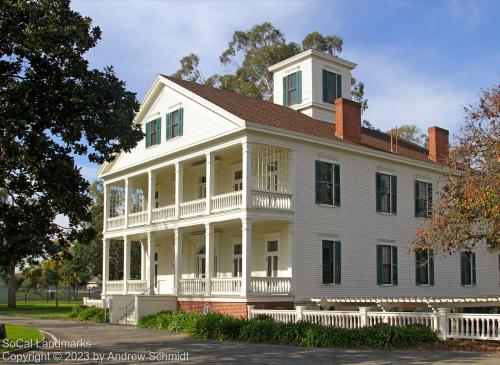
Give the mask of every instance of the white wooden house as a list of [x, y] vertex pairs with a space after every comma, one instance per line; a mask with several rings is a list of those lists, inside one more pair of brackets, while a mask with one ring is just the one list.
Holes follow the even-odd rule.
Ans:
[[[130, 313], [144, 313], [162, 309], [201, 310], [207, 306], [212, 310], [245, 316], [248, 304], [263, 308], [289, 308], [296, 304], [311, 303], [312, 298], [331, 298], [388, 297], [470, 297], [499, 295], [499, 252], [488, 253], [479, 246], [469, 255], [445, 257], [437, 253], [418, 257], [408, 250], [409, 243], [426, 215], [442, 179], [441, 161], [448, 154], [448, 132], [438, 127], [429, 128], [429, 150], [380, 131], [361, 128], [360, 104], [351, 101], [350, 82], [355, 63], [314, 51], [307, 51], [270, 67], [274, 75], [274, 103], [257, 100], [233, 93], [162, 75], [157, 76], [144, 98], [134, 122], [142, 126], [147, 138], [128, 153], [122, 153], [112, 162], [101, 166], [99, 177], [104, 179], [105, 203], [103, 273], [103, 297], [111, 298], [114, 321]], [[109, 281], [109, 246], [112, 240], [124, 245], [124, 278], [118, 281]], [[141, 277], [130, 277], [130, 245], [140, 245], [142, 254]]]

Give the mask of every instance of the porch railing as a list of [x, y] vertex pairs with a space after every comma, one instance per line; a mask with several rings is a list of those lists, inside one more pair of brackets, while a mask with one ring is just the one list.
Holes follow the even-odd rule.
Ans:
[[183, 279], [179, 280], [179, 290], [180, 294], [203, 294], [205, 291], [205, 279], [203, 278], [195, 278], [193, 279]]
[[123, 227], [125, 223], [125, 216], [117, 216], [119, 217], [108, 218], [107, 221], [107, 230], [110, 230], [119, 229]]
[[152, 222], [154, 223], [167, 221], [175, 219], [175, 205], [170, 205], [168, 206], [156, 208], [152, 210]]
[[145, 280], [128, 280], [127, 283], [127, 292], [135, 294], [144, 292], [147, 288], [147, 281]]
[[117, 280], [113, 281], [106, 281], [106, 292], [107, 294], [120, 293], [120, 294], [123, 293], [124, 289], [124, 285], [122, 280]]
[[242, 204], [242, 191], [235, 191], [237, 192], [232, 192], [215, 196], [211, 198], [212, 204], [212, 212], [216, 212], [233, 209], [240, 208]]
[[292, 210], [292, 195], [288, 194], [274, 192], [256, 191], [252, 191], [252, 205], [257, 208], [264, 208], [282, 210]]
[[448, 314], [448, 330], [449, 332], [448, 337], [459, 339], [470, 339], [493, 340], [500, 341], [500, 315], [496, 314], [470, 314], [455, 313], [451, 314]]
[[291, 277], [251, 277], [251, 287], [253, 292], [257, 294], [267, 294], [271, 295], [278, 294], [289, 294], [291, 290]]
[[206, 209], [206, 199], [199, 199], [197, 200], [196, 200], [180, 203], [180, 214], [181, 218], [183, 218], [195, 216], [202, 215], [205, 213]]
[[128, 219], [128, 225], [132, 227], [142, 225], [147, 223], [148, 221], [148, 211], [140, 211], [142, 212], [133, 213], [129, 214]]
[[211, 278], [211, 294], [232, 295], [237, 295], [241, 293], [241, 278]]

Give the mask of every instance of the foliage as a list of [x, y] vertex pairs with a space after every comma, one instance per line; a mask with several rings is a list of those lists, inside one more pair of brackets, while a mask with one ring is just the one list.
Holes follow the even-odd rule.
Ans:
[[[90, 68], [84, 54], [96, 45], [101, 36], [100, 28], [92, 26], [91, 20], [70, 9], [70, 0], [53, 1], [41, 0], [26, 1], [4, 0], [0, 16], [0, 109], [0, 189], [5, 199], [0, 199], [0, 265], [7, 267], [9, 274], [9, 305], [15, 306], [15, 267], [42, 257], [48, 257], [66, 249], [75, 238], [94, 234], [81, 223], [90, 220], [88, 186], [74, 160], [74, 156], [86, 156], [91, 162], [100, 163], [112, 160], [119, 151], [130, 151], [143, 136], [142, 130], [131, 122], [139, 106], [134, 94], [126, 90], [124, 82], [118, 79], [110, 66], [102, 71]], [[61, 227], [53, 221], [59, 213], [69, 217], [70, 227]], [[59, 236], [57, 241], [51, 239]]]
[[59, 301], [59, 306], [55, 307], [55, 302], [46, 302], [46, 300], [30, 300], [26, 302], [23, 300], [18, 300], [16, 308], [10, 308], [6, 305], [0, 305], [0, 320], [2, 315], [16, 316], [23, 317], [29, 317], [49, 319], [54, 319], [69, 318], [72, 308], [75, 304], [75, 302]]
[[25, 269], [22, 274], [23, 280], [21, 286], [25, 292], [34, 292], [38, 289], [41, 284], [41, 270], [39, 265], [35, 265], [33, 264], [26, 268]]
[[402, 327], [390, 326], [385, 324], [354, 329], [347, 329], [316, 324], [306, 322], [288, 323], [278, 322], [265, 317], [248, 320], [215, 313], [204, 315], [197, 312], [165, 312], [157, 314], [144, 316], [139, 319], [138, 326], [144, 328], [164, 329], [172, 332], [186, 332], [195, 338], [225, 340], [236, 340], [257, 343], [272, 343], [288, 345], [319, 347], [334, 347], [353, 348], [357, 347], [378, 348], [400, 348], [413, 347], [421, 344], [438, 343], [437, 334], [427, 327], [422, 325], [410, 325]]
[[445, 171], [447, 178], [436, 202], [433, 207], [432, 217], [427, 220], [420, 228], [413, 242], [414, 248], [418, 250], [433, 248], [447, 254], [457, 253], [469, 250], [477, 244], [482, 244], [488, 249], [500, 248], [500, 166], [499, 162], [500, 150], [500, 85], [491, 89], [482, 91], [479, 102], [475, 104], [465, 108], [465, 121], [462, 127], [461, 132], [451, 149], [447, 165], [449, 169]]
[[[227, 47], [219, 57], [221, 64], [226, 67], [232, 67], [235, 71], [225, 74], [215, 74], [204, 80], [199, 69], [200, 58], [193, 53], [180, 59], [181, 68], [171, 76], [233, 91], [259, 99], [267, 100], [271, 99], [273, 92], [273, 75], [269, 72], [268, 67], [308, 49], [312, 49], [336, 56], [342, 52], [343, 39], [336, 35], [323, 35], [316, 31], [306, 35], [300, 45], [293, 42], [287, 42], [283, 32], [268, 22], [255, 25], [247, 31], [236, 30], [233, 34], [232, 38]], [[358, 82], [353, 78], [351, 82], [353, 99], [362, 104], [362, 112], [369, 106], [364, 98], [364, 86], [363, 82]]]
[[420, 145], [427, 148], [428, 142], [428, 136], [421, 131], [419, 127], [413, 124], [403, 124], [394, 129], [391, 130], [386, 133], [394, 132], [398, 132], [397, 133], [399, 137], [409, 141]]
[[73, 307], [69, 317], [76, 319], [80, 321], [92, 321], [100, 323], [105, 323], [109, 322], [109, 315], [105, 309], [91, 306], [80, 305]]
[[[10, 341], [22, 340], [24, 342], [31, 342], [35, 343], [42, 340], [44, 336], [40, 331], [35, 328], [14, 324], [6, 324], [6, 332], [7, 336], [6, 339]], [[0, 352], [5, 351], [11, 350], [14, 348], [4, 346], [0, 342]]]

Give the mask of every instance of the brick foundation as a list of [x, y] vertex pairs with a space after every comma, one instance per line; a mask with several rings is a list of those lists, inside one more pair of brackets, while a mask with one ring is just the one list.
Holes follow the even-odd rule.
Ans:
[[252, 305], [257, 309], [294, 309], [294, 302], [250, 302], [246, 303], [242, 302], [215, 302], [193, 301], [178, 301], [178, 310], [187, 312], [194, 311], [201, 312], [206, 305], [207, 305], [211, 308], [212, 312], [217, 312], [237, 317], [244, 318], [248, 318], [247, 305]]

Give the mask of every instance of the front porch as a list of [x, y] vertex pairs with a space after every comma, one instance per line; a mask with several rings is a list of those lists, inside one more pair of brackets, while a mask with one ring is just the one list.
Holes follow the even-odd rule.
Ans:
[[[103, 287], [103, 295], [175, 295], [179, 297], [219, 297], [245, 298], [266, 297], [292, 297], [293, 223], [285, 221], [262, 221], [243, 219], [145, 233], [141, 235], [126, 236], [112, 240], [104, 239], [103, 273], [106, 278]], [[110, 280], [109, 273], [109, 250], [111, 242], [121, 248], [123, 255], [123, 269]]]

